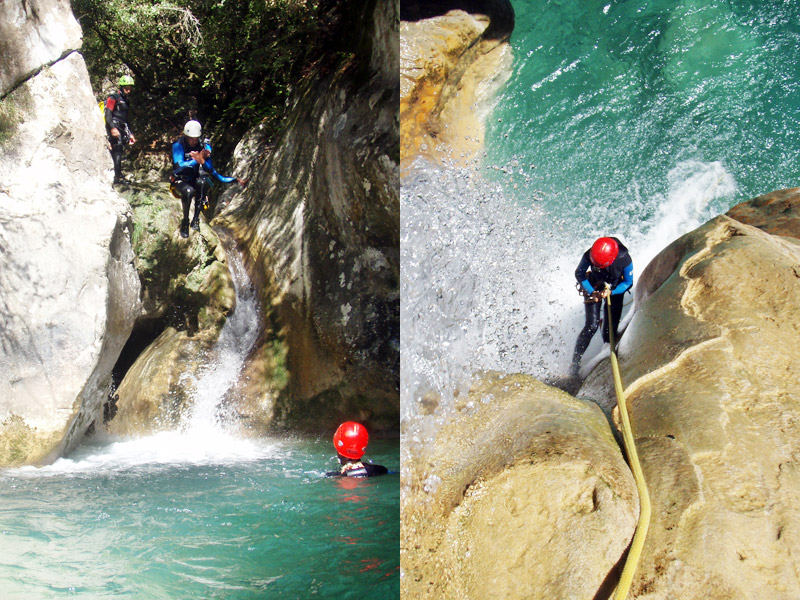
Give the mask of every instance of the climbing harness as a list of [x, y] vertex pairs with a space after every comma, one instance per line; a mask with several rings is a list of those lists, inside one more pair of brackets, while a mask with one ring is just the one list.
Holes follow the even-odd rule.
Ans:
[[[576, 283], [576, 288], [578, 292], [583, 298], [584, 305], [585, 304], [593, 303], [597, 301], [591, 299], [591, 295], [586, 292], [581, 283]], [[631, 293], [631, 298], [622, 305], [627, 306], [633, 302], [633, 296]], [[630, 289], [625, 292], [625, 294], [629, 294], [631, 290]]]
[[625, 600], [627, 596], [636, 569], [639, 561], [649, 526], [651, 513], [651, 504], [647, 487], [638, 457], [623, 390], [615, 346], [614, 331], [610, 303], [608, 305], [610, 357], [620, 416], [622, 421], [623, 437], [625, 447], [636, 484], [640, 501], [640, 512], [639, 519], [626, 561], [613, 597], [614, 600]]

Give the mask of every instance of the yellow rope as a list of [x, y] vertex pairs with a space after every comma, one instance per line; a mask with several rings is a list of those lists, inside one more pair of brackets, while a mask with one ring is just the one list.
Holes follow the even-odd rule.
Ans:
[[622, 421], [623, 437], [627, 454], [637, 487], [640, 501], [640, 510], [639, 521], [630, 548], [628, 556], [614, 594], [614, 600], [625, 600], [638, 564], [650, 523], [651, 509], [649, 494], [639, 460], [624, 396], [621, 378], [616, 353], [611, 309], [610, 296], [608, 296], [607, 306], [608, 310], [609, 337], [611, 351], [610, 356], [620, 416]]

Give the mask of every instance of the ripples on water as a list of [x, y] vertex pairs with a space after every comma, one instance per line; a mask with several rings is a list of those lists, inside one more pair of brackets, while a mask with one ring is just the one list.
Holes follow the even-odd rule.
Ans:
[[226, 323], [204, 371], [192, 382], [196, 401], [179, 429], [139, 439], [105, 439], [100, 433], [69, 456], [43, 468], [28, 467], [0, 472], [0, 592], [2, 600], [41, 600], [61, 597], [161, 599], [352, 598], [399, 598], [399, 471], [397, 442], [372, 440], [367, 455], [396, 473], [368, 480], [324, 478], [325, 472], [337, 470], [331, 438], [258, 440], [237, 438], [224, 408], [224, 399], [235, 384], [258, 332], [257, 297], [236, 252], [228, 248], [228, 260], [237, 294], [236, 309]]
[[[477, 169], [440, 168], [418, 161], [401, 181], [401, 405], [404, 463], [419, 445], [429, 444], [440, 426], [453, 414], [453, 395], [476, 371], [526, 372], [546, 381], [565, 375], [577, 333], [583, 323], [583, 305], [574, 287], [574, 270], [581, 255], [599, 235], [618, 235], [631, 250], [636, 276], [666, 244], [747, 198], [795, 185], [800, 147], [800, 93], [797, 75], [800, 58], [800, 5], [791, 3], [710, 2], [706, 0], [590, 3], [574, 0], [558, 2], [514, 1], [518, 21], [511, 41], [514, 54], [513, 73], [487, 125], [486, 154]], [[585, 355], [589, 359], [600, 345], [596, 339]]]
[[[323, 597], [328, 598], [399, 598], [399, 483], [396, 474], [363, 481], [323, 478], [324, 471], [333, 470], [330, 440], [299, 439], [240, 443], [217, 456], [196, 456], [189, 459], [172, 452], [174, 439], [164, 436], [149, 440], [150, 451], [140, 456], [124, 443], [84, 445], [76, 455], [43, 469], [25, 468], [0, 473], [0, 596], [5, 600], [33, 600], [65, 597], [175, 599], [216, 598], [238, 599]], [[371, 441], [370, 457], [398, 471], [396, 442]]]

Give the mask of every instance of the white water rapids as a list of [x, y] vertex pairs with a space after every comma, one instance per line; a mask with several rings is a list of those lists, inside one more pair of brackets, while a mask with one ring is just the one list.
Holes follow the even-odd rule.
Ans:
[[[430, 444], [440, 426], [453, 414], [453, 394], [468, 385], [471, 374], [487, 370], [528, 373], [546, 382], [566, 374], [577, 335], [584, 322], [583, 303], [575, 288], [574, 271], [583, 253], [600, 235], [616, 235], [627, 245], [633, 257], [635, 276], [670, 242], [714, 216], [709, 207], [712, 200], [733, 197], [737, 183], [720, 162], [683, 161], [669, 172], [667, 196], [634, 200], [656, 207], [653, 218], [644, 222], [626, 214], [625, 206], [610, 207], [618, 227], [612, 231], [600, 230], [587, 214], [587, 223], [578, 224], [558, 215], [557, 208], [541, 201], [525, 207], [507, 199], [502, 182], [490, 181], [477, 170], [435, 167], [418, 161], [401, 183], [401, 427], [403, 434], [403, 462], [409, 459], [414, 447]], [[601, 344], [595, 339], [584, 357], [589, 361]], [[434, 410], [422, 410], [428, 396], [438, 404]]]

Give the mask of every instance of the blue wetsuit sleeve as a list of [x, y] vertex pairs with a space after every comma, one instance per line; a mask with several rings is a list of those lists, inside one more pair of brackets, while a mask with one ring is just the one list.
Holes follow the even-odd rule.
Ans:
[[[214, 168], [212, 163], [210, 157], [205, 160], [203, 167], [207, 172], [212, 174], [216, 179], [222, 183], [228, 183], [232, 182], [237, 179], [233, 177], [228, 177], [220, 175]], [[206, 147], [210, 150], [210, 148]]]
[[180, 142], [175, 142], [172, 147], [173, 163], [179, 167], [193, 167], [198, 163], [193, 158], [184, 162], [184, 153], [183, 148]]
[[633, 264], [632, 262], [623, 270], [623, 280], [616, 286], [612, 292], [612, 295], [616, 295], [624, 293], [630, 289], [633, 283]]
[[575, 276], [577, 281], [588, 294], [590, 294], [595, 291], [589, 282], [587, 276], [587, 272], [591, 264], [588, 251], [583, 256], [575, 272]]

